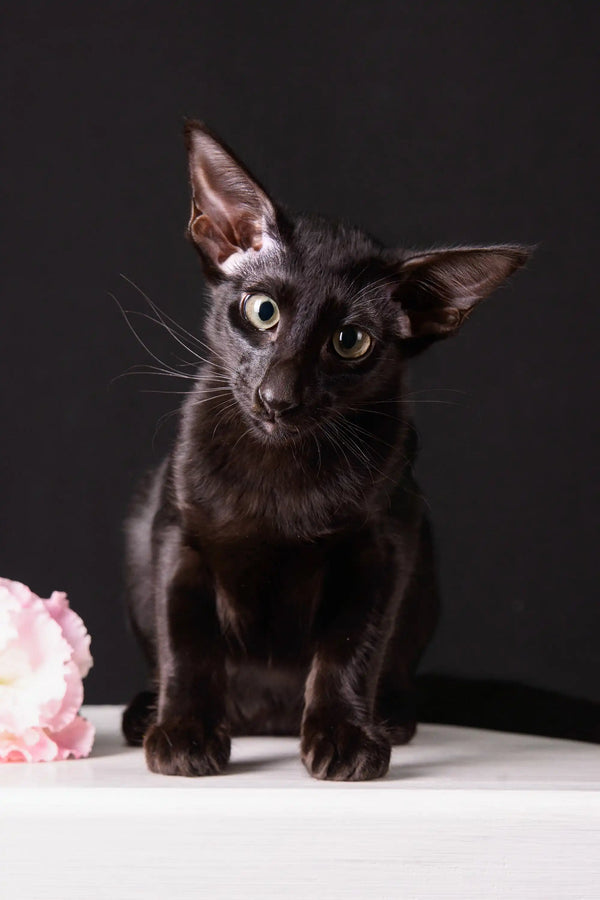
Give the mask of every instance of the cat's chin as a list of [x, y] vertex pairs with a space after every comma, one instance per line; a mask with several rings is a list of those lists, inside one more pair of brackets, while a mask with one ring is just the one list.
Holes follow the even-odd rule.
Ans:
[[296, 442], [302, 437], [302, 433], [301, 429], [283, 423], [276, 420], [272, 421], [266, 419], [253, 417], [253, 425], [254, 433], [262, 443], [272, 446], [282, 446]]

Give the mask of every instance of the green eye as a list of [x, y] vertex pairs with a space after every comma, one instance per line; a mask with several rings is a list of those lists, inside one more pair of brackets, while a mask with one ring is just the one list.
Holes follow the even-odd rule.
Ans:
[[345, 359], [356, 359], [365, 355], [370, 349], [372, 342], [370, 335], [356, 326], [352, 325], [346, 325], [338, 331], [334, 333], [332, 341], [335, 350], [338, 355]]
[[279, 322], [280, 316], [279, 308], [273, 299], [267, 295], [260, 293], [250, 294], [245, 296], [242, 303], [243, 314], [248, 321], [257, 328], [261, 330], [267, 330], [272, 328]]

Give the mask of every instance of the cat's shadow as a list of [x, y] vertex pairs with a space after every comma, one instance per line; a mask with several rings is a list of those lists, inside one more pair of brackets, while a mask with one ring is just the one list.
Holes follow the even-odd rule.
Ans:
[[224, 774], [230, 774], [234, 775], [250, 773], [260, 770], [269, 770], [277, 771], [281, 766], [297, 759], [300, 764], [300, 758], [299, 753], [290, 753], [284, 754], [279, 754], [271, 756], [266, 756], [260, 759], [232, 761], [229, 764]]
[[[279, 753], [249, 760], [245, 759], [232, 760], [223, 774], [228, 775], [246, 774], [254, 771], [270, 769], [277, 770], [282, 766], [296, 759], [300, 760], [299, 753], [288, 752], [284, 754]], [[142, 748], [129, 745], [122, 739], [107, 735], [98, 735], [89, 758], [93, 759], [111, 757], [126, 754], [142, 753]]]
[[[532, 753], [532, 747], [527, 743], [520, 745], [504, 746], [501, 752], [494, 754], [489, 751], [489, 747], [472, 746], [466, 741], [458, 754], [443, 755], [443, 741], [436, 742], [440, 747], [440, 756], [436, 759], [429, 759], [422, 764], [411, 762], [404, 763], [400, 760], [392, 763], [385, 780], [410, 780], [422, 778], [449, 775], [456, 771], [465, 769], [469, 767], [476, 767], [483, 762], [487, 765], [498, 763], [505, 769], [519, 763], [519, 759], [522, 755], [530, 757]], [[485, 780], [489, 780], [490, 776], [487, 772], [480, 776]], [[447, 743], [455, 743], [453, 738]]]
[[89, 758], [102, 758], [115, 756], [125, 754], [130, 754], [141, 751], [141, 747], [134, 747], [125, 743], [124, 739], [120, 739], [107, 736], [100, 735], [97, 736]]
[[[457, 757], [444, 756], [441, 746], [439, 758], [420, 764], [412, 762], [403, 762], [401, 758], [393, 761], [383, 781], [409, 781], [433, 775], [437, 772], [463, 768], [481, 760], [481, 754], [470, 752], [465, 746], [465, 752]], [[284, 753], [269, 753], [250, 759], [232, 759], [223, 775], [244, 775], [256, 772], [279, 772], [290, 763], [297, 762], [299, 771], [305, 771], [300, 760], [300, 752], [291, 750]], [[90, 758], [105, 758], [141, 752], [141, 747], [133, 747], [125, 743], [123, 739], [110, 735], [99, 734], [96, 739]], [[437, 744], [445, 743], [438, 739]]]

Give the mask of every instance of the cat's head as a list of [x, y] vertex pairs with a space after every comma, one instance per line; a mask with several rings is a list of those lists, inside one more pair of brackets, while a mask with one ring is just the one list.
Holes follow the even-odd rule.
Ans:
[[213, 297], [206, 332], [221, 371], [227, 372], [234, 397], [254, 430], [266, 440], [290, 440], [333, 416], [360, 410], [379, 397], [396, 395], [403, 361], [436, 340], [455, 333], [479, 301], [488, 295], [528, 259], [529, 251], [521, 246], [464, 247], [417, 252], [387, 249], [362, 230], [316, 217], [292, 216], [277, 205], [229, 149], [202, 124], [194, 121], [186, 124], [193, 203], [188, 233], [200, 254]]

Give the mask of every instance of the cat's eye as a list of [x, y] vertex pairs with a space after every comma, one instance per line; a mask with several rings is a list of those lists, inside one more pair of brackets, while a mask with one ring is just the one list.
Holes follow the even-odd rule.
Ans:
[[356, 326], [349, 324], [344, 326], [339, 330], [334, 333], [332, 341], [334, 349], [338, 355], [345, 359], [356, 359], [366, 355], [370, 348], [372, 343], [370, 335]]
[[267, 330], [272, 328], [279, 322], [280, 316], [279, 308], [273, 299], [267, 295], [262, 293], [252, 293], [244, 296], [242, 303], [242, 310], [245, 317], [252, 325], [261, 330]]

